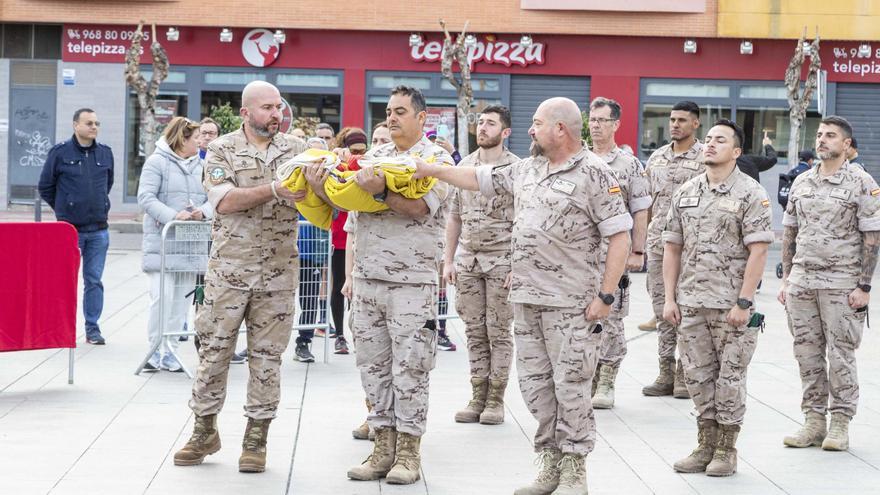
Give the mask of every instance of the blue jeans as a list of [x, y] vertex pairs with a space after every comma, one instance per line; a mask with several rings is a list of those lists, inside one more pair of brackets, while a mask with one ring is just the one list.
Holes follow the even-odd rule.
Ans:
[[82, 269], [84, 282], [83, 311], [85, 319], [85, 325], [87, 334], [94, 331], [100, 332], [98, 321], [103, 310], [104, 294], [103, 286], [101, 279], [104, 269], [109, 242], [109, 234], [107, 228], [99, 231], [78, 233], [78, 243], [82, 258]]

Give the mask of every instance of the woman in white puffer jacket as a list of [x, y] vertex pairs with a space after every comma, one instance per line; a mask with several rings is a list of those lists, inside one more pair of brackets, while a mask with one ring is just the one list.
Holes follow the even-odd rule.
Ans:
[[[138, 204], [145, 213], [143, 221], [143, 258], [142, 269], [150, 276], [150, 311], [148, 323], [148, 336], [151, 343], [160, 338], [163, 326], [170, 331], [180, 331], [184, 326], [191, 301], [184, 296], [195, 287], [196, 272], [204, 272], [207, 252], [207, 243], [205, 243], [205, 256], [166, 256], [165, 299], [164, 322], [160, 321], [159, 298], [160, 294], [161, 235], [164, 225], [173, 220], [202, 221], [213, 218], [213, 209], [208, 201], [202, 182], [203, 167], [198, 154], [199, 124], [183, 117], [175, 117], [167, 126], [152, 155], [148, 157], [142, 170], [138, 191]], [[146, 365], [145, 371], [164, 369], [172, 371], [182, 371], [181, 365], [168, 350], [178, 345], [178, 338], [170, 338], [165, 340]]]

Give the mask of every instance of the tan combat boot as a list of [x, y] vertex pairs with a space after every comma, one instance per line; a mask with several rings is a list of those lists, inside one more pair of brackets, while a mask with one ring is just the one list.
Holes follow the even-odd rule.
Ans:
[[685, 473], [693, 473], [704, 472], [712, 460], [718, 438], [719, 430], [719, 426], [715, 420], [698, 418], [698, 446], [689, 456], [676, 462], [673, 467], [676, 472]]
[[822, 443], [822, 449], [830, 451], [844, 451], [848, 450], [848, 426], [851, 418], [841, 413], [831, 413], [830, 427], [827, 435]]
[[[363, 440], [373, 440], [374, 436], [373, 432], [370, 428], [366, 420], [365, 420], [361, 425], [352, 431], [353, 438]], [[365, 403], [367, 408], [368, 414], [372, 409], [368, 399], [365, 399]]]
[[415, 436], [404, 432], [400, 432], [397, 437], [396, 458], [392, 467], [385, 480], [390, 484], [395, 484], [406, 485], [414, 483], [420, 479], [420, 436]]
[[719, 436], [713, 456], [705, 471], [708, 476], [717, 477], [729, 476], [735, 473], [737, 469], [737, 450], [735, 447], [738, 435], [740, 431], [740, 425], [719, 425]]
[[588, 495], [585, 465], [585, 456], [579, 454], [565, 453], [559, 463], [560, 474], [558, 487], [552, 493], [552, 495]]
[[395, 428], [386, 428], [375, 429], [375, 441], [373, 451], [363, 463], [349, 470], [347, 475], [350, 479], [357, 480], [367, 481], [379, 479], [386, 476], [390, 470], [394, 462], [395, 454], [395, 447], [398, 435]]
[[652, 318], [652, 319], [648, 321], [638, 325], [638, 329], [644, 331], [655, 331], [657, 330], [656, 326], [657, 322], [656, 318]]
[[541, 451], [536, 462], [540, 467], [537, 477], [533, 483], [525, 487], [520, 488], [515, 491], [514, 495], [549, 495], [558, 487], [560, 480], [560, 476], [559, 463], [562, 458], [562, 453], [557, 449], [545, 449]]
[[266, 449], [268, 430], [272, 419], [258, 419], [248, 418], [247, 424], [242, 443], [242, 452], [239, 461], [239, 471], [245, 473], [259, 473], [265, 471], [266, 457]]
[[665, 396], [673, 394], [675, 375], [675, 358], [661, 358], [659, 361], [659, 374], [654, 383], [644, 387], [642, 391], [643, 395], [650, 396]]
[[480, 415], [479, 419], [481, 424], [490, 425], [502, 424], [504, 421], [504, 395], [507, 383], [507, 380], [494, 380], [490, 379], [487, 397], [486, 406], [484, 410]]
[[686, 386], [683, 366], [680, 358], [677, 362], [677, 366], [674, 379], [673, 392], [673, 397], [681, 399], [689, 399], [690, 395]]
[[467, 405], [465, 409], [458, 411], [455, 415], [455, 421], [461, 423], [474, 423], [480, 421], [480, 416], [486, 406], [486, 401], [488, 392], [489, 382], [487, 378], [484, 378], [472, 376], [470, 380], [472, 388], [472, 398]]
[[174, 464], [178, 466], [188, 466], [201, 464], [206, 456], [215, 453], [220, 450], [221, 446], [220, 438], [217, 429], [217, 416], [215, 415], [195, 416], [194, 429], [191, 438], [183, 448], [175, 453], [174, 458]]
[[805, 424], [793, 435], [784, 437], [784, 444], [789, 447], [802, 448], [813, 446], [822, 446], [827, 433], [826, 419], [825, 415], [814, 412], [809, 412], [805, 414], [806, 419]]
[[592, 397], [592, 406], [596, 409], [608, 409], [613, 408], [614, 404], [615, 379], [619, 368], [607, 365], [601, 365], [599, 371], [599, 380], [596, 392]]

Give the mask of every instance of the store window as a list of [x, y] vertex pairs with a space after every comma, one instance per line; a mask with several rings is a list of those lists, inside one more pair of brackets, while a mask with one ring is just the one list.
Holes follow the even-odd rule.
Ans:
[[[368, 94], [367, 131], [371, 132], [376, 124], [386, 119], [386, 109], [391, 89], [402, 84], [420, 89], [425, 96], [428, 114], [425, 130], [435, 130], [437, 134], [452, 142], [456, 149], [460, 149], [457, 132], [457, 96], [453, 85], [439, 73], [368, 73]], [[482, 75], [472, 79], [471, 86], [474, 92], [474, 97], [468, 117], [469, 142], [468, 149], [473, 150], [476, 146], [476, 123], [478, 114], [487, 106], [506, 103], [509, 90], [509, 76], [503, 75], [494, 76]]]
[[[658, 148], [669, 143], [669, 131], [670, 115], [674, 104], [645, 104], [642, 111], [642, 123], [641, 156], [646, 160]], [[721, 118], [730, 118], [731, 114], [730, 107], [707, 105], [700, 105], [700, 122], [705, 126], [707, 122], [712, 122]], [[702, 140], [706, 127], [702, 127], [697, 130], [697, 138]]]
[[[736, 121], [744, 130], [743, 152], [747, 154], [761, 154], [765, 151], [762, 142], [765, 135], [771, 140], [781, 162], [787, 160], [790, 124], [786, 88], [782, 82], [731, 82], [676, 80], [643, 80], [641, 100], [640, 158], [646, 159], [659, 147], [668, 143], [669, 137], [668, 119], [672, 106], [680, 100], [692, 100], [701, 107], [701, 127], [698, 133], [701, 140], [713, 122], [719, 118], [729, 118]], [[808, 110], [804, 129], [801, 133], [798, 149], [812, 149], [813, 139], [821, 118], [814, 93], [811, 106]]]
[[[127, 154], [126, 158], [127, 164], [125, 191], [127, 196], [136, 196], [141, 173], [145, 161], [147, 157], [145, 153], [145, 144], [141, 131], [141, 125], [135, 125], [143, 119], [143, 114], [138, 105], [137, 96], [130, 92], [127, 104]], [[156, 119], [159, 124], [158, 129], [157, 140], [167, 125], [175, 116], [186, 116], [188, 108], [188, 96], [182, 92], [163, 92], [158, 95], [156, 102]]]

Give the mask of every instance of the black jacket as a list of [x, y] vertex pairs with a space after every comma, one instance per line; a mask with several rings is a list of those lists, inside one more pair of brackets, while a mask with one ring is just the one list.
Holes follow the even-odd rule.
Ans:
[[760, 183], [759, 173], [770, 169], [777, 164], [777, 154], [774, 148], [770, 145], [766, 145], [764, 150], [765, 156], [752, 154], [742, 155], [735, 161], [740, 170]]
[[108, 146], [95, 142], [90, 147], [82, 147], [74, 137], [54, 146], [49, 152], [41, 174], [38, 187], [41, 198], [53, 208], [57, 219], [72, 224], [81, 232], [89, 232], [106, 229], [110, 204], [108, 195], [113, 183], [114, 164], [112, 152]]

